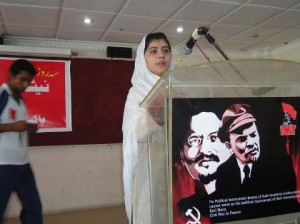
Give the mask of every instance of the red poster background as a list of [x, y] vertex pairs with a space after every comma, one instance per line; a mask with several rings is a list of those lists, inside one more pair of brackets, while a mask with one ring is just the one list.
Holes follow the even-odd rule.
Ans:
[[[265, 97], [256, 98], [214, 98], [208, 99], [198, 98], [174, 99], [172, 103], [173, 108], [172, 127], [172, 186], [173, 224], [197, 223], [201, 222], [203, 224], [227, 222], [239, 220], [259, 218], [290, 213], [300, 212], [300, 171], [299, 167], [300, 161], [300, 133], [299, 129], [300, 123], [300, 110], [299, 97]], [[234, 183], [233, 179], [229, 180], [231, 185], [225, 186], [212, 194], [208, 194], [204, 187], [204, 183], [198, 180], [194, 180], [182, 163], [181, 150], [191, 132], [190, 127], [191, 117], [202, 112], [213, 112], [220, 120], [224, 112], [231, 104], [241, 103], [250, 105], [252, 109], [252, 113], [256, 119], [257, 128], [260, 138], [260, 157], [255, 164], [260, 166], [259, 171], [260, 177], [255, 179], [252, 185], [251, 191], [235, 192], [228, 194], [228, 189], [234, 188]], [[206, 147], [206, 151], [213, 154], [213, 149]], [[221, 175], [215, 175], [217, 183]], [[224, 167], [219, 166], [220, 170]]]
[[[61, 61], [30, 59], [26, 59], [32, 62], [36, 69], [37, 73], [30, 86], [23, 95], [26, 102], [28, 112], [29, 120], [39, 123], [39, 132], [67, 131], [71, 131], [70, 117], [71, 115], [67, 106], [68, 104], [68, 97], [70, 100], [70, 87], [67, 75], [69, 76], [70, 66], [70, 62], [65, 61]], [[9, 68], [11, 64], [17, 58], [0, 58], [0, 84], [7, 81], [6, 80]]]

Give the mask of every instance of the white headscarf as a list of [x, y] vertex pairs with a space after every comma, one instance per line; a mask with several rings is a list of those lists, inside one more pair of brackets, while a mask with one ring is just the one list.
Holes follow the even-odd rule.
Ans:
[[123, 133], [123, 179], [124, 183], [125, 203], [126, 213], [131, 224], [132, 210], [133, 178], [136, 166], [139, 160], [138, 147], [136, 135], [135, 131], [136, 125], [139, 119], [143, 116], [145, 112], [145, 108], [141, 108], [139, 104], [146, 96], [155, 84], [159, 79], [159, 76], [155, 75], [151, 72], [149, 70], [146, 63], [144, 55], [145, 43], [146, 35], [141, 42], [138, 47], [137, 52], [135, 63], [135, 67], [133, 75], [131, 80], [132, 86], [128, 93], [127, 100], [125, 105], [123, 121], [122, 129]]

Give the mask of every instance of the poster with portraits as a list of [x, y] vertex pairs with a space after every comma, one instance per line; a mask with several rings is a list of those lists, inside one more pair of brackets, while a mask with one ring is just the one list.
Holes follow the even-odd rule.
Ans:
[[172, 106], [172, 195], [173, 224], [199, 223], [204, 224], [228, 222], [238, 220], [252, 219], [291, 213], [300, 212], [300, 134], [299, 129], [300, 121], [300, 97], [262, 97], [260, 98], [184, 98], [173, 99]]
[[[72, 130], [71, 117], [71, 94], [70, 71], [70, 61], [56, 60], [32, 59], [26, 59], [34, 65], [37, 73], [30, 85], [22, 95], [26, 103], [29, 118], [29, 122], [37, 123], [39, 128], [37, 132], [63, 132]], [[20, 58], [10, 58], [0, 57], [0, 85], [5, 82], [6, 82], [9, 68], [13, 62]]]

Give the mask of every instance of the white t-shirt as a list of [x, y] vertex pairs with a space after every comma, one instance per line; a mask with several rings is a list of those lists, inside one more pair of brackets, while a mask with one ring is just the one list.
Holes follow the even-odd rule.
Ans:
[[[28, 163], [28, 159], [26, 150], [28, 142], [27, 130], [23, 132], [0, 132], [0, 165], [23, 165]], [[23, 120], [27, 120], [27, 113], [25, 105], [23, 99], [15, 100], [13, 96], [12, 97], [12, 92], [8, 85], [5, 82], [0, 88], [0, 123], [2, 124], [9, 123], [13, 123], [17, 121]]]

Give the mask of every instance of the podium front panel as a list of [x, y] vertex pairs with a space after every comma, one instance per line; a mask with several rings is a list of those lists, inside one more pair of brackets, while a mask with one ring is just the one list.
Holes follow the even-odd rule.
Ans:
[[[249, 219], [255, 219], [255, 223], [276, 223], [291, 222], [299, 216], [299, 212], [300, 164], [300, 138], [298, 129], [300, 112], [300, 64], [291, 61], [258, 59], [256, 60], [246, 60], [228, 61], [194, 66], [189, 68], [173, 71], [163, 76], [145, 99], [141, 105], [149, 111], [148, 120], [148, 138], [152, 224], [179, 223], [242, 223]], [[216, 131], [210, 138], [210, 142], [219, 140], [218, 133], [224, 121], [222, 117], [229, 107], [234, 104], [243, 105], [249, 105], [252, 110], [250, 114], [254, 117], [259, 145], [259, 156], [251, 161], [252, 173], [253, 177], [257, 176], [255, 183], [246, 190], [240, 187], [234, 188], [233, 185], [226, 186], [226, 179], [236, 181], [244, 176], [234, 178], [223, 170], [230, 161], [239, 161], [233, 149], [227, 147], [224, 138], [220, 143], [229, 153], [228, 158], [220, 159], [216, 153], [211, 153], [211, 157], [200, 157], [198, 161], [193, 160], [196, 154], [201, 154], [201, 147], [209, 137], [203, 140], [204, 136], [198, 135], [195, 127], [203, 125], [208, 129], [216, 116], [220, 122]], [[209, 172], [216, 170], [216, 174], [206, 179], [201, 176], [208, 166], [214, 167]], [[157, 114], [163, 120], [160, 124], [153, 122], [153, 110], [161, 111]], [[159, 98], [165, 98], [165, 104], [159, 104], [155, 102]], [[210, 179], [215, 179], [219, 184], [211, 184]], [[205, 122], [200, 118], [204, 115]], [[220, 190], [222, 185], [226, 190]], [[187, 153], [184, 157], [184, 148]], [[258, 163], [260, 168], [256, 168]]]

